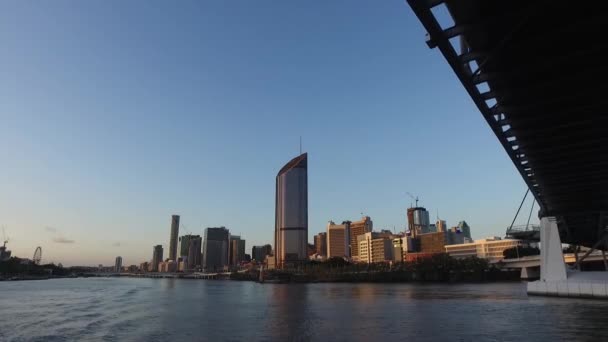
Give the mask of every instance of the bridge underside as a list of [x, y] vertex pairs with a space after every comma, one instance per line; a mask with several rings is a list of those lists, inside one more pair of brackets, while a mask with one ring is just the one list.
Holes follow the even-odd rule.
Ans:
[[[562, 242], [592, 247], [603, 233], [608, 223], [608, 66], [608, 10], [594, 3], [530, 1], [460, 0], [439, 1], [435, 0], [407, 0], [429, 34], [427, 43], [431, 48], [438, 47], [464, 86], [513, 162], [541, 207], [539, 217], [556, 216]], [[439, 5], [445, 4], [453, 22], [442, 26], [435, 15]]]

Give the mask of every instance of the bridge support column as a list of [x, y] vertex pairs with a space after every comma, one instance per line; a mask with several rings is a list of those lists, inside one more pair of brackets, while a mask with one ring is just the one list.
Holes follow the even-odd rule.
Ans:
[[567, 271], [563, 256], [557, 223], [555, 217], [543, 217], [541, 221], [540, 239], [541, 243], [541, 253], [540, 257], [541, 273], [539, 281], [531, 282], [527, 283], [527, 292], [531, 295], [571, 297], [588, 297], [608, 299], [608, 272], [593, 272]]
[[539, 268], [537, 267], [522, 267], [521, 270], [520, 274], [520, 278], [526, 280], [530, 279], [539, 278], [540, 274]]
[[562, 281], [567, 279], [566, 272], [566, 266], [564, 260], [559, 233], [556, 220], [554, 217], [545, 217], [541, 219], [540, 237], [541, 245], [541, 254], [540, 258], [541, 262], [541, 281]]

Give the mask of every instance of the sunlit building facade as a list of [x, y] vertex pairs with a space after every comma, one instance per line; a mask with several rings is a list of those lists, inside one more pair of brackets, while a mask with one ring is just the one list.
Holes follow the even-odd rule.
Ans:
[[515, 239], [502, 239], [499, 237], [492, 237], [483, 239], [476, 240], [472, 243], [466, 243], [454, 245], [449, 245], [445, 246], [445, 252], [451, 256], [457, 258], [463, 258], [475, 256], [479, 258], [487, 259], [488, 261], [492, 263], [500, 261], [504, 259], [504, 255], [503, 254], [504, 250], [516, 247], [522, 245], [522, 241]]
[[359, 247], [357, 237], [373, 230], [373, 222], [369, 216], [363, 216], [361, 220], [352, 222], [350, 222], [349, 236], [350, 254], [353, 260], [357, 260], [359, 253]]
[[350, 247], [349, 249], [350, 236], [349, 232], [350, 228], [350, 221], [345, 221], [340, 224], [336, 224], [332, 221], [329, 221], [327, 227], [327, 258], [337, 257], [344, 258], [350, 258]]
[[307, 261], [308, 225], [307, 168], [307, 154], [304, 153], [288, 162], [278, 173], [276, 179], [276, 200], [275, 223], [275, 262], [277, 268], [282, 268], [291, 264]]
[[327, 234], [326, 232], [322, 232], [314, 236], [314, 239], [315, 251], [318, 255], [323, 256], [327, 256]]

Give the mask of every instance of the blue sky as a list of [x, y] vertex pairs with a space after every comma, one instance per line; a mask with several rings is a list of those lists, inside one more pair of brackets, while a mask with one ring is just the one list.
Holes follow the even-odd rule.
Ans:
[[406, 207], [412, 202], [405, 192], [416, 193], [435, 219], [436, 212], [452, 226], [464, 219], [471, 225], [474, 238], [505, 234], [526, 188], [511, 162], [438, 50], [427, 49], [424, 29], [403, 0], [369, 1], [215, 1], [201, 2], [111, 1], [3, 2], [0, 6], [0, 161], [0, 221], [11, 238], [10, 247], [17, 256], [30, 257], [37, 245], [43, 246], [43, 259], [67, 264], [112, 264], [116, 255], [123, 256], [125, 265], [150, 260], [154, 244], [168, 245], [171, 213], [182, 215], [183, 230], [201, 234], [204, 227], [224, 225], [247, 240], [247, 246], [272, 242], [274, 223], [274, 177], [282, 165], [298, 153], [300, 135], [309, 158], [309, 238], [324, 229], [327, 221], [357, 220], [362, 213], [372, 217], [376, 229], [404, 229]]

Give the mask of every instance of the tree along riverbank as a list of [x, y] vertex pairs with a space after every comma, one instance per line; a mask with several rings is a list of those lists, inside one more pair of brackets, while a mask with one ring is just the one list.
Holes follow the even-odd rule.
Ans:
[[[520, 281], [520, 271], [502, 270], [490, 264], [484, 259], [473, 257], [462, 259], [456, 259], [446, 254], [438, 254], [429, 258], [419, 259], [415, 261], [389, 264], [385, 263], [373, 264], [364, 264], [350, 263], [340, 258], [333, 258], [324, 262], [311, 262], [300, 267], [286, 270], [272, 270], [264, 271], [263, 278], [265, 282], [295, 283], [304, 282], [443, 282], [447, 283], [454, 282], [481, 282]], [[255, 270], [247, 273], [231, 273], [230, 280], [242, 280], [259, 281], [259, 271]]]
[[23, 262], [21, 259], [13, 257], [8, 260], [0, 262], [0, 280], [37, 280], [55, 278], [69, 277], [72, 273], [69, 269], [65, 268], [60, 265], [51, 264], [37, 265], [31, 262]]

